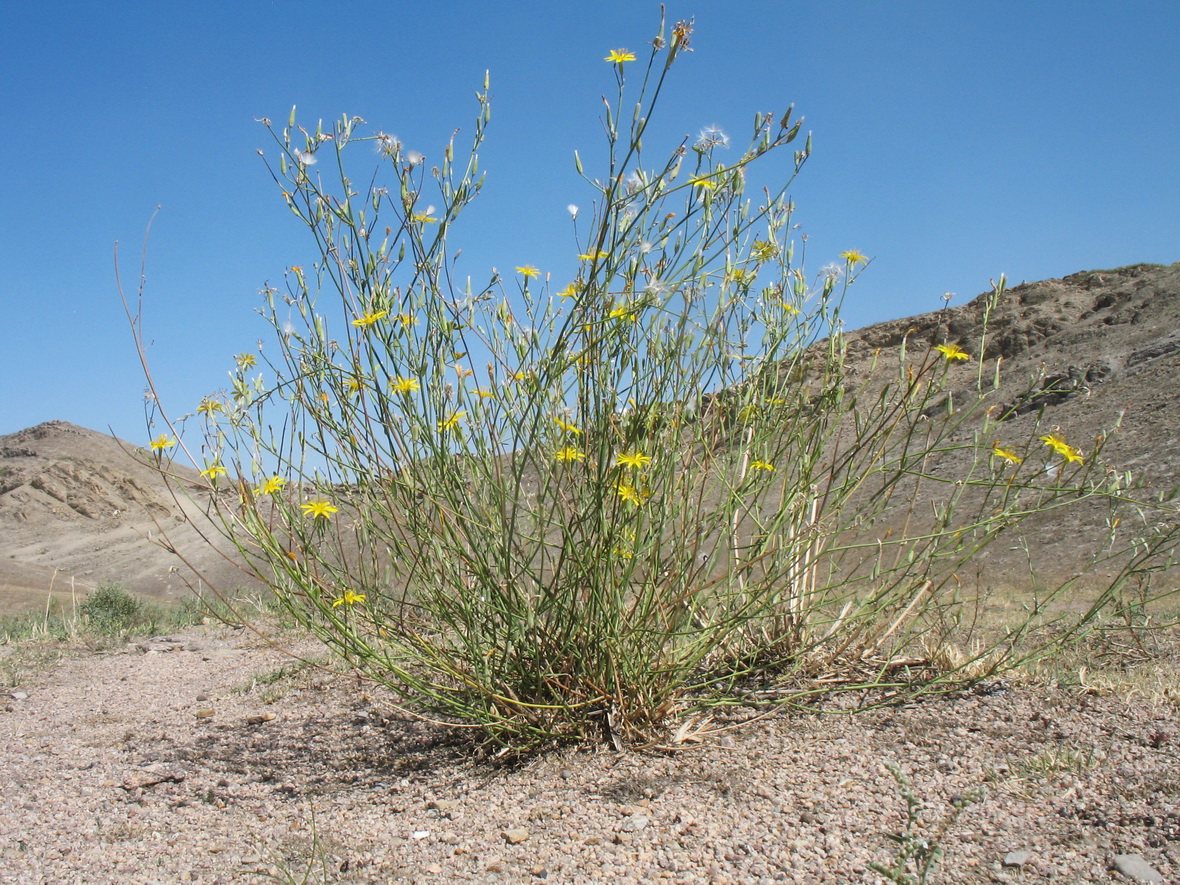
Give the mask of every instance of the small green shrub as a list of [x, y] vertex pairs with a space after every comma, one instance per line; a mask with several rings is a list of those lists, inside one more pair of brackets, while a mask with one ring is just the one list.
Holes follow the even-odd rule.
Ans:
[[120, 585], [112, 583], [99, 584], [96, 590], [89, 594], [80, 606], [80, 612], [89, 628], [100, 635], [116, 635], [129, 633], [136, 629], [141, 629], [153, 623], [154, 618], [144, 601], [130, 594]]

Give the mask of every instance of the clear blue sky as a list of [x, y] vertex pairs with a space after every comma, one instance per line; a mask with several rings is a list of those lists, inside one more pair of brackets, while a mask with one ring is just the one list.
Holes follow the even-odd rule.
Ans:
[[[557, 2], [251, 2], [153, 3], [110, 1], [6, 3], [0, 35], [0, 105], [4, 113], [0, 301], [4, 356], [0, 369], [0, 434], [57, 418], [145, 443], [140, 372], [115, 288], [111, 248], [119, 240], [126, 282], [136, 283], [143, 232], [156, 204], [163, 206], [151, 234], [144, 323], [154, 372], [169, 410], [179, 415], [225, 384], [234, 353], [253, 349], [269, 330], [253, 312], [264, 282], [281, 283], [283, 267], [315, 260], [304, 230], [287, 211], [256, 150], [274, 148], [257, 117], [283, 121], [294, 103], [304, 124], [356, 114], [434, 159], [456, 126], [469, 133], [485, 68], [492, 72], [493, 116], [481, 164], [488, 176], [484, 194], [458, 230], [463, 272], [484, 279], [490, 267], [531, 263], [559, 274], [574, 252], [566, 204], [591, 202], [571, 163], [577, 147], [592, 174], [602, 153], [600, 96], [614, 88], [606, 51], [623, 46], [641, 53], [658, 26], [658, 4], [628, 0], [580, 4]], [[1180, 5], [1174, 2], [835, 2], [672, 0], [668, 21], [696, 16], [695, 51], [678, 63], [658, 129], [669, 145], [714, 123], [744, 142], [756, 110], [780, 112], [792, 102], [814, 136], [814, 153], [793, 190], [813, 272], [848, 248], [875, 258], [851, 291], [845, 315], [852, 327], [936, 309], [947, 290], [967, 301], [1002, 271], [1014, 282], [1060, 276], [1084, 269], [1180, 259]]]

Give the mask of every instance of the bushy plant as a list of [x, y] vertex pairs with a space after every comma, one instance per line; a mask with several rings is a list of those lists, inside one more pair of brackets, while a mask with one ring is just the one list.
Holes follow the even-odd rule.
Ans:
[[[456, 283], [449, 231], [483, 186], [477, 157], [490, 117], [486, 78], [469, 149], [462, 160], [452, 138], [435, 168], [385, 133], [363, 134], [364, 121], [346, 116], [329, 128], [273, 127], [277, 162], [270, 167], [288, 209], [309, 229], [319, 254], [313, 263], [288, 268], [284, 289], [267, 288], [263, 312], [276, 331], [277, 351], [238, 354], [230, 389], [200, 403], [204, 453], [197, 459], [225, 534], [293, 616], [359, 670], [399, 692], [411, 709], [477, 728], [488, 743], [515, 751], [557, 740], [606, 736], [617, 743], [657, 740], [683, 715], [711, 704], [790, 703], [839, 687], [882, 686], [895, 695], [937, 689], [1003, 666], [1012, 645], [1001, 641], [944, 666], [970, 604], [955, 574], [981, 546], [1030, 515], [1086, 499], [1123, 500], [1123, 482], [1092, 453], [1085, 458], [1060, 436], [994, 444], [981, 342], [912, 342], [897, 364], [864, 380], [847, 377], [840, 314], [843, 293], [868, 260], [853, 250], [812, 276], [796, 252], [788, 186], [811, 152], [791, 111], [757, 114], [743, 149], [712, 128], [653, 160], [644, 140], [667, 77], [689, 48], [691, 24], [682, 22], [656, 36], [645, 61], [622, 49], [605, 57], [618, 89], [605, 107], [606, 166], [596, 178], [575, 165], [594, 195], [592, 211], [570, 207], [575, 233], [569, 276], [524, 264], [477, 287]], [[968, 402], [941, 405], [948, 367], [972, 357], [980, 359], [976, 388]], [[747, 182], [768, 158], [786, 153], [787, 184], [758, 191]], [[354, 178], [352, 155], [376, 146], [383, 164], [377, 174]], [[1154, 547], [1123, 572], [1090, 617], [1158, 551]], [[164, 470], [174, 438], [163, 432], [151, 445]], [[874, 535], [873, 526], [901, 511], [904, 529]]]
[[151, 619], [150, 615], [143, 601], [127, 592], [121, 585], [113, 583], [102, 583], [84, 599], [80, 607], [80, 611], [86, 624], [94, 631], [102, 635], [111, 635], [125, 633], [142, 626]]

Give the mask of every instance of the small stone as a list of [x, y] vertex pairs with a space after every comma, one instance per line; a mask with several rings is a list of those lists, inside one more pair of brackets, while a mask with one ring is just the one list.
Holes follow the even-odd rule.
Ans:
[[432, 874], [436, 875], [442, 873], [442, 866], [436, 863], [431, 863], [426, 867], [426, 871]]
[[195, 713], [196, 718], [200, 719], [209, 718], [215, 715], [215, 710], [208, 708], [197, 709]]
[[166, 781], [181, 782], [186, 778], [187, 772], [178, 765], [165, 763], [155, 763], [136, 769], [129, 770], [124, 773], [122, 779], [122, 787], [127, 790], [143, 789]]
[[207, 702], [209, 699], [206, 694], [198, 694], [194, 699], [198, 702]]
[[812, 824], [817, 822], [818, 818], [812, 811], [804, 811], [800, 817], [800, 821], [805, 824]]
[[523, 828], [511, 828], [504, 831], [502, 835], [505, 840], [510, 844], [518, 844], [524, 842], [529, 838], [530, 834], [528, 830]]
[[1151, 883], [1151, 885], [1161, 885], [1165, 882], [1163, 876], [1146, 862], [1140, 855], [1135, 854], [1123, 855], [1113, 856], [1112, 862], [1113, 868], [1123, 875], [1138, 882]]
[[244, 721], [248, 725], [256, 725], [271, 721], [277, 718], [275, 713], [268, 712], [268, 713], [259, 714], [246, 717]]
[[457, 810], [460, 804], [457, 800], [432, 800], [427, 802], [426, 808], [436, 810], [441, 812], [445, 812]]
[[411, 838], [418, 840], [425, 839], [430, 835], [430, 831], [426, 830], [419, 830], [413, 832]]
[[548, 871], [543, 865], [534, 865], [529, 871], [532, 876], [543, 879], [548, 878]]
[[1022, 850], [1008, 852], [1004, 857], [1002, 864], [1005, 867], [1023, 867], [1031, 858], [1030, 852]]
[[11, 697], [16, 700], [24, 700], [28, 698], [28, 693], [24, 691], [15, 691], [11, 693]]
[[645, 828], [651, 820], [645, 815], [634, 815], [624, 820], [621, 826], [621, 830], [625, 832], [633, 832]]

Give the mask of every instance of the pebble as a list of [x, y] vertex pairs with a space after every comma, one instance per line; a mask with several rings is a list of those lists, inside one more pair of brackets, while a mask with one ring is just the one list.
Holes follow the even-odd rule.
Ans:
[[153, 763], [139, 768], [126, 771], [122, 777], [122, 787], [126, 790], [142, 789], [164, 782], [182, 782], [187, 776], [187, 772], [178, 765], [167, 763]]
[[530, 834], [528, 830], [523, 828], [511, 828], [503, 832], [503, 838], [510, 844], [518, 844], [524, 842], [529, 838]]
[[645, 828], [651, 820], [645, 815], [635, 815], [627, 818], [622, 822], [621, 829], [624, 832], [633, 832]]
[[1147, 883], [1151, 885], [1161, 885], [1165, 882], [1163, 876], [1146, 862], [1139, 854], [1120, 854], [1114, 856], [1112, 860], [1112, 867], [1123, 875], [1135, 881]]
[[24, 691], [15, 691], [11, 693], [11, 697], [16, 700], [24, 700], [28, 698], [28, 693]]
[[1005, 856], [1002, 863], [1004, 867], [1021, 867], [1028, 863], [1031, 858], [1030, 852], [1022, 850], [1008, 852]]

